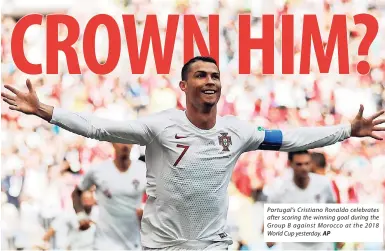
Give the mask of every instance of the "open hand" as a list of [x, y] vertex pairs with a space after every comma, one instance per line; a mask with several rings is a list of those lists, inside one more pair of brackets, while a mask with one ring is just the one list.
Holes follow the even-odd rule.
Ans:
[[385, 123], [385, 119], [376, 119], [380, 116], [385, 113], [385, 110], [380, 111], [371, 116], [367, 118], [364, 118], [363, 115], [364, 108], [363, 105], [360, 105], [360, 108], [358, 113], [354, 120], [351, 123], [351, 136], [354, 137], [370, 137], [379, 140], [383, 140], [381, 137], [374, 133], [375, 132], [385, 132], [385, 126], [378, 126], [380, 125], [384, 123]]
[[22, 92], [11, 86], [7, 85], [3, 86], [7, 89], [11, 91], [11, 92], [16, 95], [13, 95], [3, 92], [1, 94], [3, 100], [10, 105], [9, 109], [18, 111], [22, 112], [26, 114], [37, 114], [39, 107], [40, 102], [34, 89], [29, 79], [25, 80], [29, 91], [27, 92]]

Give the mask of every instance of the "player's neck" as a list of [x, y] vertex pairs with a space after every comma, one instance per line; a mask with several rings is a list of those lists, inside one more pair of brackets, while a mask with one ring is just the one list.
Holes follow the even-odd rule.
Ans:
[[303, 177], [294, 176], [294, 182], [298, 187], [302, 189], [306, 189], [308, 186], [310, 181], [310, 177], [309, 176]]
[[131, 160], [124, 160], [117, 158], [114, 161], [114, 163], [116, 167], [120, 172], [124, 172], [128, 170], [131, 164]]
[[217, 108], [218, 107], [214, 106], [206, 110], [200, 110], [191, 105], [187, 107], [186, 111], [186, 115], [190, 122], [195, 126], [203, 130], [208, 130], [212, 129], [215, 126], [216, 122]]

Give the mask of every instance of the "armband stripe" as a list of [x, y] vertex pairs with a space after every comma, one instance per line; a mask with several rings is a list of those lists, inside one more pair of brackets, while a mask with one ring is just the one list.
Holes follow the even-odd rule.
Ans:
[[283, 140], [283, 135], [281, 130], [266, 130], [265, 132], [265, 136], [263, 141], [260, 145], [258, 149], [263, 150], [278, 150], [281, 148]]

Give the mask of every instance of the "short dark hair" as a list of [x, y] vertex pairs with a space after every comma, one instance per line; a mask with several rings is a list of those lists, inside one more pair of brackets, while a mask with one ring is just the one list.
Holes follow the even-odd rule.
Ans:
[[181, 79], [185, 81], [188, 77], [188, 73], [190, 69], [190, 66], [194, 63], [198, 61], [200, 61], [212, 63], [218, 66], [217, 62], [214, 58], [206, 56], [197, 56], [191, 59], [186, 63], [184, 65], [182, 68], [181, 75]]
[[314, 153], [311, 153], [312, 160], [316, 165], [317, 167], [324, 168], [326, 167], [326, 158], [324, 154], [322, 153], [316, 152], [312, 152]]
[[298, 155], [309, 154], [309, 151], [305, 150], [301, 151], [291, 152], [288, 153], [288, 158], [290, 162], [292, 162], [295, 155]]

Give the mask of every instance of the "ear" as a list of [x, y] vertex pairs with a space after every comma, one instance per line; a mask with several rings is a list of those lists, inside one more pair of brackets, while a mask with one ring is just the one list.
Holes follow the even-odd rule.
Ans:
[[182, 91], [185, 92], [187, 88], [187, 82], [182, 80], [182, 81], [179, 82], [179, 86]]

